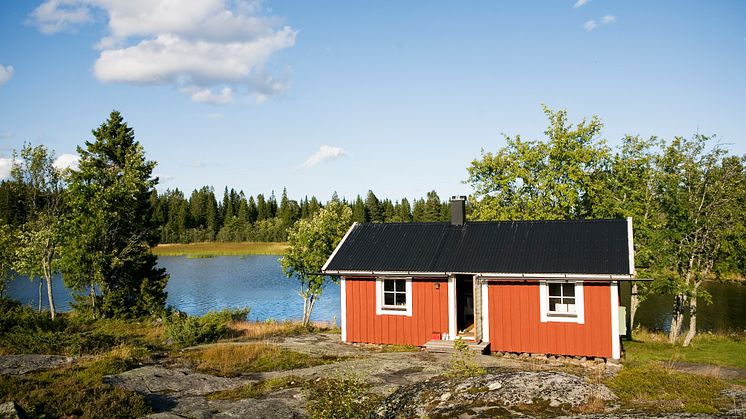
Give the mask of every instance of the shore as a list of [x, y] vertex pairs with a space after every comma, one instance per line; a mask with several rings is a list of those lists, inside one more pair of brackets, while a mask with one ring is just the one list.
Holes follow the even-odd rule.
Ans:
[[160, 244], [152, 249], [153, 254], [160, 256], [184, 256], [196, 258], [220, 256], [266, 255], [283, 255], [287, 247], [287, 242], [203, 242], [201, 243], [177, 244]]

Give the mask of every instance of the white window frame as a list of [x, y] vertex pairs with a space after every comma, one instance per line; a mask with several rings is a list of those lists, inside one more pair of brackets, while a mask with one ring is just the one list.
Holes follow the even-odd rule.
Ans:
[[[397, 277], [376, 277], [376, 315], [402, 315], [410, 317], [412, 316], [412, 301], [413, 297], [412, 290], [412, 277], [405, 278]], [[401, 308], [394, 309], [388, 307], [383, 304], [384, 300], [383, 296], [384, 288], [384, 280], [405, 280], [406, 305]]]
[[[560, 322], [584, 324], [584, 306], [583, 281], [571, 281], [563, 280], [557, 281], [543, 280], [539, 282], [540, 292], [540, 300], [541, 322]], [[549, 311], [549, 284], [558, 283], [563, 284], [570, 283], [574, 283], [575, 289], [575, 313], [554, 313]]]

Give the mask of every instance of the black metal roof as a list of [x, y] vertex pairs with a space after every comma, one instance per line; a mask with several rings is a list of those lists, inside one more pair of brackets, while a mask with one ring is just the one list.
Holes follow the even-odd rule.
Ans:
[[325, 272], [349, 271], [517, 273], [630, 274], [627, 221], [623, 219], [604, 220], [467, 222], [463, 225], [453, 225], [449, 223], [412, 223], [356, 224], [328, 263]]

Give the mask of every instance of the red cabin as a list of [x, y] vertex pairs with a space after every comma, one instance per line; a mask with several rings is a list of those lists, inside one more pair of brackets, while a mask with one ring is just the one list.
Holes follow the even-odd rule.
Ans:
[[491, 351], [518, 352], [597, 357], [619, 359], [621, 351], [619, 282], [633, 280], [634, 264], [631, 220], [595, 220], [464, 222], [465, 196], [451, 199], [451, 223], [419, 223], [353, 224], [321, 271], [341, 278], [342, 341], [423, 346], [429, 341], [462, 339], [485, 343]]

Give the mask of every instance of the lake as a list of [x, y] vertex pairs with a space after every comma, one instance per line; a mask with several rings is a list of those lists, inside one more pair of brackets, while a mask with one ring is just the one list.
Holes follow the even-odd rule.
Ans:
[[[241, 257], [233, 256], [207, 258], [159, 257], [159, 264], [171, 275], [167, 286], [168, 304], [191, 315], [201, 315], [212, 309], [251, 307], [250, 320], [273, 320], [298, 319], [302, 318], [302, 299], [298, 294], [299, 286], [295, 280], [287, 278], [282, 272], [276, 255], [250, 255]], [[699, 331], [746, 331], [746, 284], [709, 282], [704, 286], [713, 296], [714, 303], [709, 306], [700, 301]], [[666, 331], [670, 325], [672, 297], [656, 295], [650, 297], [640, 305], [636, 322], [649, 329]], [[340, 292], [338, 284], [329, 284], [314, 308], [312, 319], [318, 321], [340, 320]], [[35, 307], [37, 303], [38, 284], [21, 277], [9, 285], [8, 296]], [[71, 298], [70, 292], [63, 287], [62, 282], [59, 277], [55, 279], [55, 300], [60, 311], [68, 311]], [[46, 307], [46, 295], [44, 301]]]
[[[168, 271], [170, 278], [166, 289], [168, 293], [167, 304], [191, 315], [202, 315], [211, 309], [250, 307], [251, 311], [249, 316], [251, 320], [274, 320], [298, 319], [302, 317], [302, 298], [298, 295], [299, 287], [298, 282], [284, 275], [275, 255], [250, 255], [242, 257], [232, 256], [205, 258], [190, 258], [179, 256], [159, 256], [159, 265]], [[318, 321], [339, 320], [340, 306], [340, 291], [338, 285], [330, 283], [313, 308], [312, 319]], [[33, 283], [25, 278], [20, 278], [8, 285], [8, 293], [10, 297], [35, 307], [38, 303], [38, 282]], [[65, 289], [60, 278], [56, 277], [54, 283], [54, 298], [59, 311], [70, 310], [71, 292]], [[46, 306], [46, 288], [44, 288], [44, 305]]]

